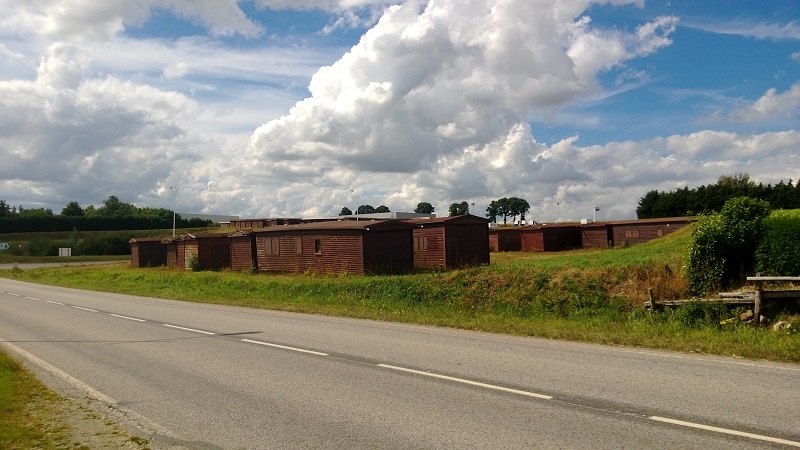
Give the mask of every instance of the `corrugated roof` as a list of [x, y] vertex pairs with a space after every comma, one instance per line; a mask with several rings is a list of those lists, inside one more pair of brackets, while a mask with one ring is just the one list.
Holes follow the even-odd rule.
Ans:
[[269, 233], [293, 231], [312, 231], [317, 230], [321, 231], [344, 230], [360, 230], [377, 229], [412, 228], [413, 225], [401, 220], [392, 219], [386, 220], [361, 220], [357, 221], [351, 220], [331, 221], [297, 224], [276, 226], [260, 229], [253, 230], [253, 233]]

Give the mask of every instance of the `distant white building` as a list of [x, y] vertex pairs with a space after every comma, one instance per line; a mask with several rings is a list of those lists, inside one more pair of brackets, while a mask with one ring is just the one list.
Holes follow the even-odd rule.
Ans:
[[428, 214], [412, 212], [387, 212], [385, 213], [357, 214], [342, 216], [337, 216], [340, 218], [353, 218], [374, 219], [378, 220], [391, 219], [407, 219], [430, 218], [436, 218], [436, 214]]

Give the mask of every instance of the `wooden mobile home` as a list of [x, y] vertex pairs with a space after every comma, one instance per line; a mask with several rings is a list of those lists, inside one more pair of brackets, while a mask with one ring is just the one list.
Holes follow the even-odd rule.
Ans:
[[521, 251], [521, 235], [518, 227], [493, 227], [488, 230], [489, 236], [489, 242], [490, 250], [500, 252]]
[[613, 222], [610, 224], [613, 244], [616, 246], [637, 244], [647, 242], [657, 238], [665, 236], [690, 224], [696, 218], [692, 217], [673, 217], [669, 218], [662, 218], [622, 221]]
[[574, 224], [547, 224], [545, 225], [532, 225], [518, 229], [521, 237], [521, 250], [526, 252], [531, 251], [552, 252], [580, 248], [582, 245], [580, 228]]
[[234, 271], [247, 271], [251, 270], [257, 266], [255, 234], [250, 230], [238, 230], [229, 235], [230, 241], [230, 268]]
[[415, 225], [413, 232], [414, 246], [414, 267], [421, 269], [437, 269], [446, 270], [471, 265], [488, 265], [490, 261], [490, 252], [488, 219], [470, 215], [464, 215], [440, 218], [418, 219], [407, 220]]
[[183, 250], [183, 265], [178, 266], [187, 269], [191, 269], [192, 264], [195, 259], [199, 267], [204, 270], [218, 270], [230, 267], [230, 240], [227, 234], [219, 234], [207, 233], [194, 235], [190, 234], [181, 239], [178, 243], [178, 260], [180, 260], [181, 247]]
[[131, 266], [135, 268], [154, 267], [162, 266], [166, 264], [166, 255], [164, 247], [161, 243], [162, 238], [134, 238], [129, 241], [131, 248]]
[[399, 220], [359, 221], [347, 220], [310, 223], [270, 227], [254, 230], [257, 255], [257, 266], [260, 271], [275, 272], [304, 272], [365, 274], [370, 273], [401, 273], [413, 270], [413, 246], [412, 233], [413, 225]]

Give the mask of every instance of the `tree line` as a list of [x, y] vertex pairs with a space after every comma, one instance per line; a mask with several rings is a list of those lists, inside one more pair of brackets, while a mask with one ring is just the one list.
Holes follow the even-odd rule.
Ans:
[[743, 197], [762, 200], [768, 202], [772, 209], [800, 209], [800, 183], [795, 183], [790, 179], [786, 184], [782, 179], [777, 185], [757, 183], [751, 181], [748, 174], [738, 174], [731, 176], [721, 176], [715, 184], [705, 185], [692, 189], [686, 187], [677, 189], [671, 192], [650, 191], [641, 198], [636, 211], [638, 219], [691, 216], [714, 212], [720, 212], [727, 201], [734, 198]]
[[[99, 208], [91, 205], [84, 208], [74, 201], [68, 203], [59, 214], [54, 214], [52, 210], [43, 208], [27, 209], [22, 206], [11, 206], [4, 200], [0, 200], [0, 230], [4, 233], [29, 232], [70, 231], [76, 229], [85, 231], [161, 229], [168, 229], [173, 227], [173, 211], [163, 208], [139, 208], [132, 204], [120, 201], [118, 197], [111, 195]], [[195, 219], [186, 220], [175, 214], [175, 226], [182, 228], [209, 226], [213, 223], [209, 220]]]

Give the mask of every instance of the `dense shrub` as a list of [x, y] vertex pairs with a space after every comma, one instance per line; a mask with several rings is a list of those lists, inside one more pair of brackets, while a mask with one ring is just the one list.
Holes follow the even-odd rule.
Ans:
[[763, 219], [769, 215], [769, 205], [766, 201], [742, 197], [737, 197], [726, 202], [720, 213], [703, 216], [699, 219], [693, 234], [693, 244], [690, 252], [688, 277], [691, 290], [698, 295], [704, 296], [741, 280], [743, 276], [755, 270], [755, 257], [756, 249], [764, 233]]
[[764, 220], [764, 235], [756, 250], [756, 267], [758, 271], [775, 275], [794, 276], [800, 275], [800, 210], [777, 210]]

